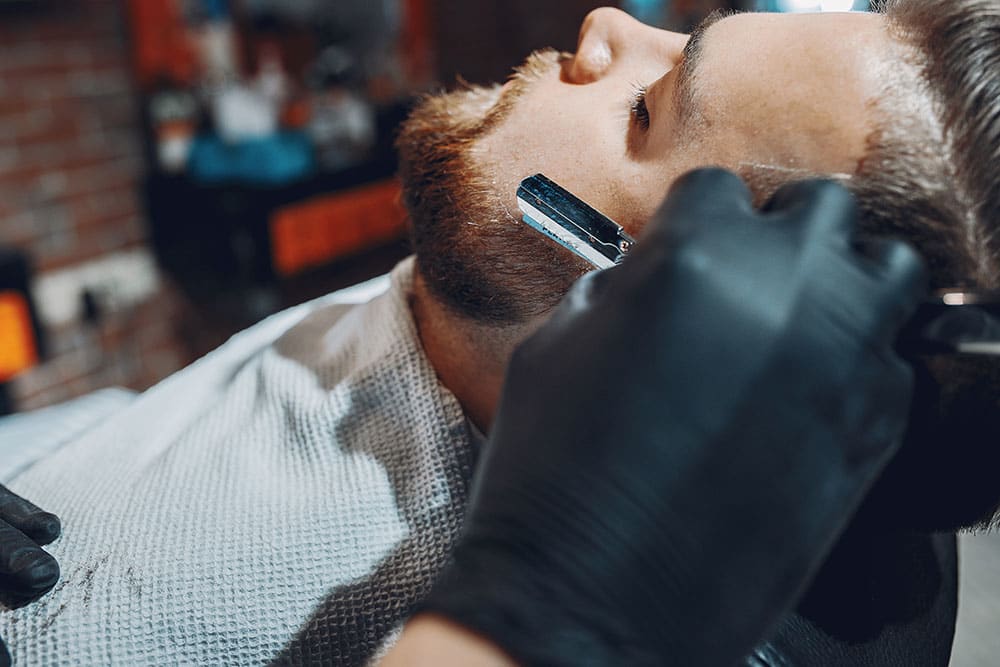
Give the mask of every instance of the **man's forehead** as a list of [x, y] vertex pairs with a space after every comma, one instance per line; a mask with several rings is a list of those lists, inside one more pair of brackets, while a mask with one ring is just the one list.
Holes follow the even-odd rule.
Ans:
[[[827, 41], [811, 42], [815, 37], [834, 37], [840, 40], [848, 39], [853, 43], [871, 33], [869, 29], [876, 29], [885, 25], [885, 15], [875, 12], [820, 12], [792, 13], [715, 11], [694, 28], [685, 51], [686, 57], [690, 51], [697, 56], [708, 50], [731, 47], [749, 49], [759, 45], [762, 39], [773, 40], [791, 47], [801, 45], [822, 51], [828, 48]], [[761, 63], [761, 67], [780, 67], [781, 61]]]
[[684, 63], [676, 90], [683, 111], [697, 110], [696, 130], [713, 148], [712, 157], [725, 163], [749, 159], [820, 172], [851, 172], [864, 154], [873, 119], [868, 104], [883, 93], [879, 64], [888, 58], [884, 43], [888, 36], [882, 15], [856, 12], [803, 14], [746, 13], [712, 17], [696, 29], [688, 46], [692, 59]]
[[694, 29], [684, 51], [684, 58], [681, 65], [687, 78], [696, 79], [707, 68], [738, 76], [751, 85], [779, 80], [784, 74], [804, 79], [814, 79], [834, 74], [831, 85], [847, 85], [864, 74], [866, 58], [873, 66], [884, 54], [885, 40], [889, 39], [884, 15], [867, 12], [817, 13], [799, 14], [714, 12]]

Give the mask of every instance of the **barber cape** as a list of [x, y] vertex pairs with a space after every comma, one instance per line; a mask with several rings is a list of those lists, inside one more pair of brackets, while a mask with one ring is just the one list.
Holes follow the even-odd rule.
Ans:
[[0, 635], [9, 645], [15, 665], [364, 664], [377, 658], [444, 563], [460, 524], [474, 461], [473, 437], [457, 400], [441, 386], [420, 345], [407, 301], [411, 289], [413, 262], [408, 260], [366, 291], [380, 293], [365, 304], [347, 304], [335, 295], [275, 316], [239, 335], [208, 356], [141, 395], [125, 409], [19, 475], [9, 487], [63, 519], [63, 535], [49, 549], [61, 564], [62, 578], [51, 593], [25, 606], [0, 610]]

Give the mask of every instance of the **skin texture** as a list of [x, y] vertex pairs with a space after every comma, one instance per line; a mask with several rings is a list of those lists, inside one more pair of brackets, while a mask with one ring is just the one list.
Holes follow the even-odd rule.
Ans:
[[[443, 383], [455, 394], [475, 424], [485, 431], [490, 427], [506, 363], [513, 346], [533, 331], [575, 278], [588, 269], [565, 251], [545, 242], [517, 221], [515, 191], [521, 178], [542, 171], [638, 236], [673, 180], [695, 167], [718, 165], [737, 171], [752, 164], [775, 170], [835, 174], [853, 174], [862, 158], [875, 122], [873, 106], [891, 40], [881, 16], [860, 13], [800, 15], [742, 14], [714, 20], [697, 31], [698, 48], [685, 51], [689, 36], [651, 28], [612, 8], [593, 11], [582, 24], [577, 53], [536, 57], [502, 88], [476, 88], [439, 99], [434, 117], [419, 108], [398, 142], [405, 162], [435, 163], [443, 153], [458, 163], [452, 173], [423, 175], [411, 188], [424, 194], [436, 188], [443, 203], [430, 214], [450, 222], [418, 225], [446, 242], [422, 252], [439, 266], [420, 269], [439, 271], [446, 253], [470, 263], [436, 280], [442, 286], [464, 277], [470, 286], [493, 282], [484, 293], [521, 289], [508, 299], [514, 303], [538, 302], [519, 316], [502, 323], [479, 322], [447, 304], [431, 275], [418, 277], [413, 307], [422, 342]], [[647, 129], [630, 110], [637, 88], [646, 87]], [[467, 139], [428, 149], [427, 143], [466, 132]], [[483, 126], [470, 131], [483, 118]]]
[[421, 614], [407, 624], [398, 642], [380, 664], [384, 667], [437, 667], [453, 665], [457, 667], [511, 667], [518, 664], [492, 642], [441, 616], [433, 614]]

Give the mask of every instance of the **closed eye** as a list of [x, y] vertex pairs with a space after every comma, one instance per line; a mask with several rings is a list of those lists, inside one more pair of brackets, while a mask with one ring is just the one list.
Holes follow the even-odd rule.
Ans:
[[646, 96], [647, 90], [646, 86], [637, 86], [633, 92], [630, 101], [630, 117], [641, 129], [648, 130], [650, 123], [650, 118], [648, 109], [646, 103]]

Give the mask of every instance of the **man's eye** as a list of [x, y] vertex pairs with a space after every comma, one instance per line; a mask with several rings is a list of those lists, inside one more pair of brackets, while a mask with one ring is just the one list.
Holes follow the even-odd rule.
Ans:
[[631, 116], [639, 127], [645, 130], [649, 128], [650, 121], [649, 112], [646, 103], [646, 94], [647, 90], [645, 86], [638, 86], [633, 93], [631, 98], [630, 107]]

